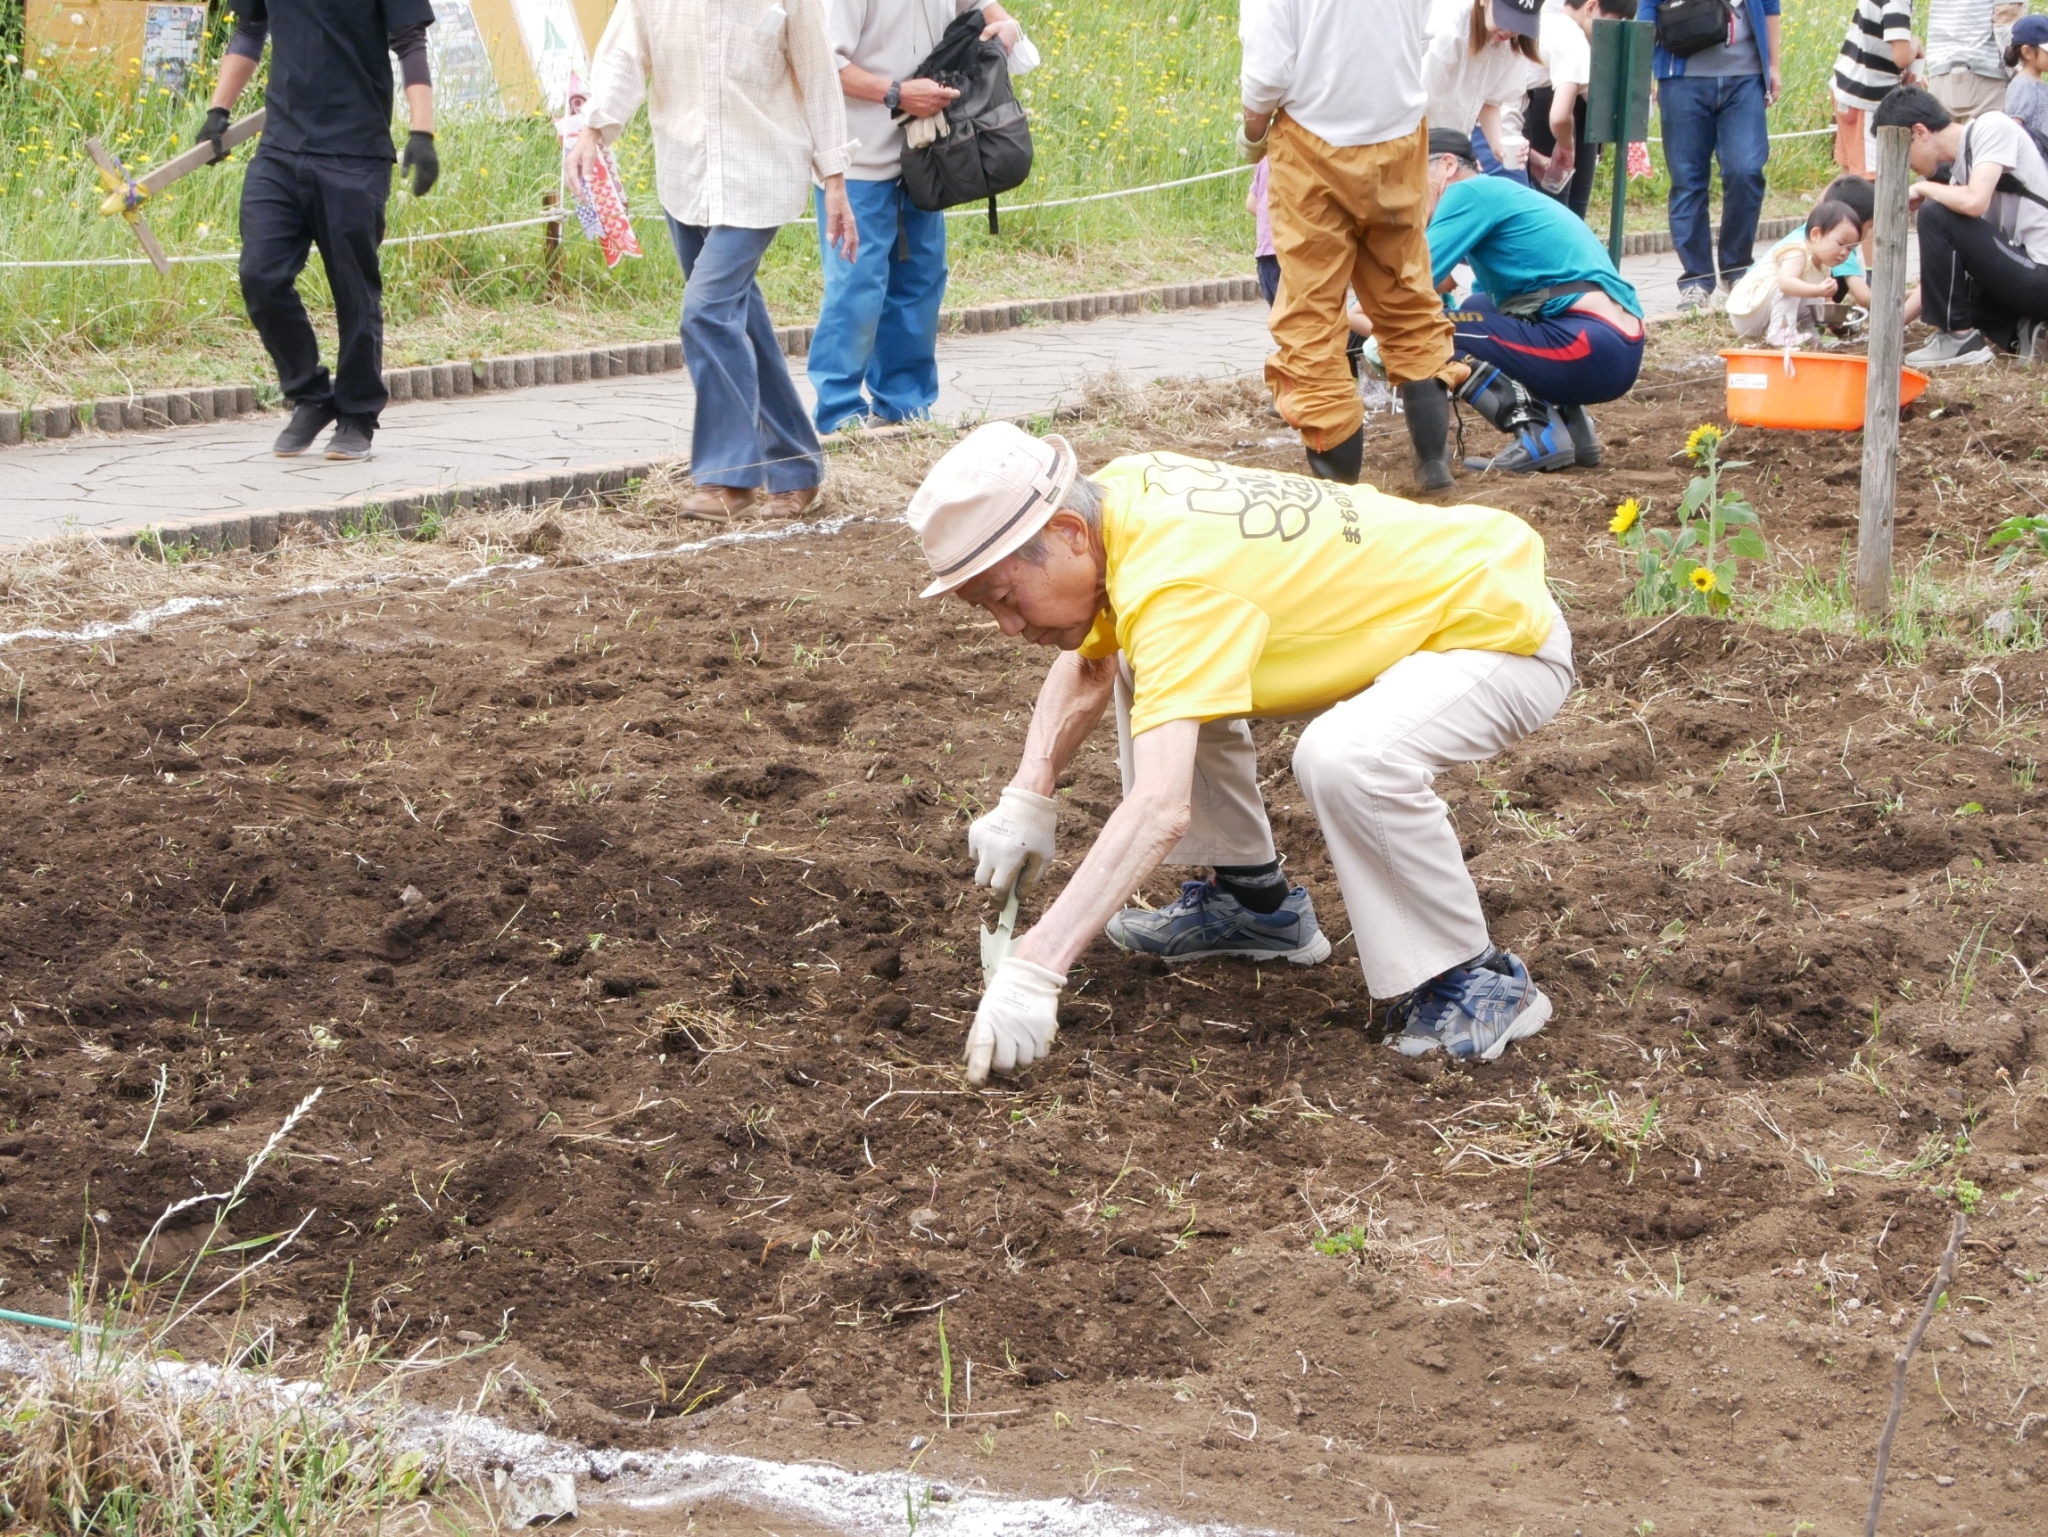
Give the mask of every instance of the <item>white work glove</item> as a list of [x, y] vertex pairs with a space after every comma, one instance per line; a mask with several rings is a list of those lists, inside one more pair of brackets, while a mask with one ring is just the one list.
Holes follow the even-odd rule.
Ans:
[[1234, 135], [1235, 149], [1246, 163], [1255, 164], [1266, 156], [1270, 138], [1270, 122], [1265, 134], [1256, 140], [1249, 139], [1241, 119]]
[[1029, 891], [1055, 850], [1057, 803], [1053, 799], [1012, 786], [1003, 791], [995, 808], [971, 824], [968, 833], [969, 852], [977, 859], [975, 883], [1005, 893], [1015, 882], [1021, 891]]
[[1057, 1001], [1065, 977], [1042, 966], [1012, 957], [1002, 961], [984, 994], [966, 1040], [965, 1055], [969, 1084], [977, 1086], [985, 1083], [991, 1070], [1007, 1075], [1046, 1057], [1057, 1034]]

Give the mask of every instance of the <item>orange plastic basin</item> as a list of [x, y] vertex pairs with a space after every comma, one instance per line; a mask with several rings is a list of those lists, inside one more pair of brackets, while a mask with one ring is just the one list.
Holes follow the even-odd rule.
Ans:
[[[1771, 428], [1821, 430], [1861, 430], [1865, 421], [1867, 359], [1862, 355], [1755, 349], [1722, 351], [1727, 367], [1727, 415], [1735, 424]], [[1900, 406], [1916, 400], [1925, 390], [1930, 376], [1911, 368], [1901, 368]]]

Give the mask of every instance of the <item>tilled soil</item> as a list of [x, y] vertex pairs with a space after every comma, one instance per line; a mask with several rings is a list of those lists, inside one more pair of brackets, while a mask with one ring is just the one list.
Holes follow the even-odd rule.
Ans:
[[[1389, 1054], [1347, 943], [1319, 969], [1146, 965], [1099, 944], [1074, 972], [1055, 1055], [1028, 1079], [970, 1093], [956, 1069], [989, 906], [970, 884], [963, 829], [1007, 779], [1042, 664], [963, 606], [920, 604], [917, 551], [899, 523], [605, 570], [575, 558], [467, 585], [262, 601], [98, 647], [10, 651], [26, 680], [0, 713], [0, 1274], [0, 1302], [57, 1307], [81, 1240], [113, 1266], [171, 1203], [223, 1183], [315, 1087], [324, 1097], [231, 1223], [237, 1238], [308, 1226], [246, 1300], [299, 1348], [314, 1348], [339, 1306], [401, 1343], [504, 1329], [497, 1412], [604, 1445], [714, 1444], [888, 1468], [923, 1434], [919, 1474], [966, 1485], [1137, 1500], [1193, 1520], [1507, 1534], [1844, 1532], [1861, 1519], [1892, 1369], [1961, 1203], [1977, 1208], [1956, 1281], [1910, 1374], [1885, 1531], [2039, 1531], [2048, 1174], [2040, 748], [2048, 659], [1936, 638], [1912, 661], [1875, 642], [1707, 619], [1632, 619], [1605, 518], [1622, 494], [1676, 500], [1685, 429], [1718, 413], [1717, 379], [1673, 371], [1607, 414], [1608, 468], [1462, 493], [1497, 497], [1543, 530], [1576, 636], [1583, 685], [1558, 721], [1501, 760], [1443, 781], [1495, 927], [1556, 999], [1556, 1022], [1495, 1065], [1449, 1070]], [[1901, 545], [1955, 549], [2035, 494], [2036, 391], [1991, 371], [1941, 388], [1907, 423]], [[1858, 438], [1738, 436], [1747, 487], [1781, 556], [1829, 564], [1855, 515]], [[1074, 427], [1089, 464], [1140, 444], [1293, 467], [1248, 390], [1126, 399]], [[1348, 928], [1316, 829], [1293, 792], [1285, 726], [1259, 727], [1277, 835], [1334, 937]], [[1114, 740], [1101, 731], [1069, 777], [1055, 890], [1117, 799]], [[1373, 437], [1373, 471], [1403, 485], [1398, 425]], [[192, 1254], [198, 1209], [159, 1241], [158, 1270]], [[897, 470], [906, 489], [938, 446], [907, 446]]]

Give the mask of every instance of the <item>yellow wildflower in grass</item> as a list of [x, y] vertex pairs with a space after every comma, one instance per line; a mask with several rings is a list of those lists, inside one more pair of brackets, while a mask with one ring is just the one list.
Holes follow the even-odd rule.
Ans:
[[1640, 521], [1642, 509], [1640, 502], [1635, 498], [1631, 497], [1618, 504], [1609, 525], [1610, 532], [1619, 535], [1624, 535]]
[[1718, 445], [1723, 436], [1722, 430], [1715, 424], [1702, 424], [1694, 429], [1687, 439], [1685, 450], [1688, 457], [1695, 462], [1699, 462]]
[[1717, 583], [1714, 573], [1706, 567], [1695, 567], [1689, 579], [1693, 588], [1704, 595], [1716, 590]]

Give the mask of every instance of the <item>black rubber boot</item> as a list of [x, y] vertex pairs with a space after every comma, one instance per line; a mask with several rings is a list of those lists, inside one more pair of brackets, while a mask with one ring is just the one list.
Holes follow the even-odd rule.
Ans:
[[1349, 485], [1357, 483], [1362, 467], [1363, 425], [1343, 441], [1320, 453], [1310, 450], [1306, 454], [1311, 474], [1318, 478]]
[[1566, 425], [1574, 447], [1576, 466], [1589, 468], [1599, 467], [1603, 460], [1603, 453], [1594, 421], [1583, 405], [1557, 407], [1558, 413]]
[[1414, 454], [1417, 490], [1432, 492], [1449, 489], [1454, 483], [1449, 457], [1451, 398], [1449, 391], [1440, 380], [1433, 378], [1400, 384], [1399, 389], [1404, 415]]

